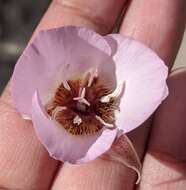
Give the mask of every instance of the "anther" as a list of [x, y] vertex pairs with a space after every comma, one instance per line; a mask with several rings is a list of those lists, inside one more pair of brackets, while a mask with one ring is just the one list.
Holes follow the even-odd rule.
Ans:
[[113, 124], [106, 123], [100, 116], [96, 115], [95, 118], [106, 127], [111, 128], [115, 127], [114, 126]]
[[28, 116], [24, 114], [21, 114], [22, 119], [26, 120], [30, 120], [32, 119]]
[[73, 120], [73, 124], [81, 125], [80, 124], [82, 123], [82, 119], [77, 115], [76, 115]]
[[98, 77], [98, 69], [96, 68], [90, 71], [90, 76], [88, 82], [88, 87], [90, 87], [92, 85], [94, 78]]
[[63, 83], [64, 88], [68, 90], [69, 92], [71, 89], [71, 88], [66, 80], [64, 80]]
[[52, 119], [55, 119], [58, 113], [62, 111], [67, 110], [67, 107], [63, 106], [57, 106], [52, 112], [52, 116], [51, 114]]
[[118, 85], [114, 91], [110, 94], [107, 95], [100, 98], [100, 102], [102, 103], [106, 103], [110, 102], [110, 99], [115, 98], [119, 98], [119, 96], [121, 96], [123, 94], [125, 86], [125, 82], [121, 83], [123, 84]]

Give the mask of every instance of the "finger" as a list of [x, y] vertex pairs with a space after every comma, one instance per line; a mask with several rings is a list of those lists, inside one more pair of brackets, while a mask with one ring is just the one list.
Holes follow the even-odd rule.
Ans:
[[[159, 56], [163, 59], [169, 68], [171, 68], [180, 45], [180, 42], [182, 38], [185, 27], [186, 15], [186, 1], [182, 0], [176, 0], [178, 1], [170, 0], [163, 0], [165, 1], [157, 0], [149, 0], [148, 2], [144, 0], [140, 0], [136, 1], [131, 1], [131, 2], [127, 10], [124, 18], [120, 28], [120, 33], [124, 35], [129, 36], [144, 43], [155, 51], [156, 51]], [[149, 119], [145, 125], [144, 123], [144, 129], [139, 129], [135, 132], [134, 130], [134, 142], [138, 147], [138, 151], [143, 152], [145, 147], [145, 142], [147, 138], [148, 134], [149, 127], [151, 123]]]
[[185, 114], [186, 112], [186, 91], [185, 87], [186, 79], [186, 69], [182, 70], [178, 70], [172, 73], [169, 78], [168, 82], [170, 93], [169, 97], [166, 100], [161, 106], [155, 115], [153, 127], [147, 153], [145, 157], [141, 183], [140, 190], [163, 190], [167, 189], [176, 190], [182, 190], [186, 189], [186, 153], [185, 149], [186, 145], [186, 126], [185, 128], [186, 120]]
[[[120, 28], [120, 33], [124, 35], [129, 36], [144, 43], [155, 51], [164, 60], [167, 65], [171, 68], [178, 50], [185, 26], [185, 21], [186, 13], [185, 8], [186, 8], [184, 0], [180, 0], [176, 1], [172, 0], [163, 0], [165, 1], [157, 0], [149, 0], [148, 2], [144, 0], [137, 1], [131, 1], [124, 18]], [[139, 127], [138, 129], [133, 131], [131, 135], [134, 145], [138, 151], [142, 155], [146, 148], [146, 143], [148, 139], [151, 122], [150, 118], [143, 126], [143, 128]], [[129, 176], [128, 181], [134, 181]]]
[[127, 178], [128, 180], [128, 176], [133, 177], [131, 178], [135, 179], [133, 170], [127, 168], [123, 165], [98, 158], [98, 159], [95, 160], [91, 162], [81, 165], [76, 165], [64, 164], [64, 165], [59, 172], [57, 176], [53, 185], [52, 190], [58, 190], [62, 189], [69, 190], [67, 189], [85, 190], [89, 189], [90, 190], [95, 190], [99, 189], [108, 190], [120, 190], [127, 189], [125, 190], [133, 189], [133, 184], [136, 181], [133, 181], [133, 183], [128, 183]]
[[[47, 189], [50, 185], [52, 179], [56, 170], [58, 163], [49, 157], [48, 154], [41, 145], [37, 139], [33, 130], [31, 123], [22, 120], [14, 108], [11, 100], [9, 87], [7, 87], [2, 96], [0, 102], [0, 174], [0, 188], [19, 189]], [[101, 33], [105, 33], [112, 29], [115, 21], [123, 5], [124, 1], [122, 0], [118, 0], [116, 5], [115, 0], [111, 0], [103, 3], [102, 1], [86, 1], [82, 0], [74, 1], [66, 1], [56, 0], [51, 5], [43, 18], [36, 31], [43, 29], [57, 27], [65, 25], [80, 25], [89, 27], [98, 31]], [[112, 14], [108, 13], [112, 12]]]
[[85, 26], [90, 28], [102, 34], [105, 34], [111, 32], [118, 17], [120, 13], [125, 6], [127, 0], [116, 0], [118, 1], [110, 0], [106, 1], [94, 0], [88, 0], [90, 1], [82, 0], [54, 0], [54, 1], [44, 17], [42, 21], [39, 26], [39, 29], [53, 28], [54, 27], [69, 25], [81, 26]]
[[133, 0], [130, 5], [128, 9], [120, 30], [121, 33], [132, 37], [136, 39], [141, 41], [146, 44], [158, 53], [158, 54], [166, 63], [170, 68], [173, 64], [175, 58], [177, 54], [183, 34], [185, 28], [186, 14], [186, 0], [147, 0], [149, 1], [143, 0], [139, 0], [137, 1]]
[[[64, 164], [59, 171], [58, 174], [55, 179], [54, 183], [52, 187], [52, 190], [68, 189], [85, 190], [89, 189], [90, 190], [95, 190], [99, 189], [108, 190], [132, 190], [137, 179], [136, 177], [136, 173], [131, 169], [130, 169], [122, 164], [115, 162], [109, 161], [101, 158], [97, 158], [96, 160], [80, 165], [78, 165]], [[131, 133], [129, 137], [138, 138], [139, 136], [136, 131], [140, 132], [136, 129], [135, 133]], [[139, 155], [140, 155], [141, 151], [138, 151]], [[144, 137], [141, 134], [140, 138]], [[136, 140], [134, 144], [135, 146], [137, 141]], [[143, 132], [143, 126], [141, 126]], [[138, 146], [134, 147], [138, 148]]]

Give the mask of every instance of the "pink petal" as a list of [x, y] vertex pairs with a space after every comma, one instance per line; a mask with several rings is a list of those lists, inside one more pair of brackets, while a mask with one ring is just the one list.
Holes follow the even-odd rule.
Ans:
[[37, 88], [41, 96], [42, 102], [45, 103], [49, 100], [52, 95], [57, 87], [62, 81], [71, 77], [75, 77], [80, 74], [93, 67], [100, 65], [100, 72], [105, 73], [105, 67], [103, 63], [109, 63], [110, 72], [114, 70], [114, 65], [110, 57], [111, 50], [108, 44], [101, 36], [94, 32], [84, 28], [78, 27], [72, 27], [62, 27], [57, 29], [53, 29], [39, 32], [37, 36], [34, 40], [26, 49], [16, 64], [12, 79], [12, 96], [14, 101], [17, 108], [21, 113], [29, 116], [31, 111], [31, 100], [34, 92]]
[[94, 159], [109, 149], [116, 136], [117, 130], [105, 130], [95, 135], [89, 136], [78, 136], [70, 135], [64, 128], [59, 126], [53, 121], [49, 119], [47, 114], [42, 105], [39, 97], [37, 92], [35, 92], [32, 102], [32, 119], [35, 131], [39, 139], [48, 151], [51, 156], [56, 159], [62, 161], [67, 161], [71, 163], [79, 163], [89, 161]]
[[101, 135], [89, 149], [85, 156], [77, 161], [77, 163], [81, 163], [90, 161], [96, 159], [96, 158], [104, 153], [109, 150], [112, 144], [113, 143], [118, 132], [118, 130], [116, 129], [112, 130], [107, 129], [103, 130], [103, 131]]
[[[168, 74], [168, 70], [163, 62], [154, 52], [144, 45], [130, 38], [123, 37], [120, 35], [109, 35], [109, 44], [115, 49], [117, 44], [117, 49], [116, 53], [113, 58], [116, 63], [116, 75], [118, 84], [124, 81], [126, 82], [125, 91], [120, 103], [120, 111], [117, 115], [116, 126], [121, 129], [126, 133], [132, 130], [137, 127], [145, 121], [156, 109], [160, 105], [162, 101], [168, 94], [168, 89], [166, 83], [166, 79]], [[114, 42], [110, 39], [111, 36]]]

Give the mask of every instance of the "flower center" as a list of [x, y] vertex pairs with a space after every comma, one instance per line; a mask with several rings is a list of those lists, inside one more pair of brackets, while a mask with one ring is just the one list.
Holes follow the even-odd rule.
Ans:
[[47, 111], [51, 118], [56, 121], [70, 133], [74, 135], [78, 135], [91, 134], [96, 133], [104, 127], [110, 128], [111, 129], [115, 128], [115, 115], [114, 113], [117, 108], [118, 110], [118, 94], [122, 93], [117, 91], [112, 92], [109, 88], [102, 84], [100, 79], [97, 74], [97, 70], [92, 70], [85, 75], [76, 80], [69, 80], [61, 84], [56, 91], [53, 98], [46, 106]]

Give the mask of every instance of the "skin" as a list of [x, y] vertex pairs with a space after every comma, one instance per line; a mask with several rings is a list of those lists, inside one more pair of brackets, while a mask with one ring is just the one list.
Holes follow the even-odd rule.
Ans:
[[[164, 190], [169, 189], [174, 190], [182, 190], [186, 189], [186, 154], [185, 150], [186, 142], [186, 130], [185, 126], [186, 120], [185, 116], [186, 110], [186, 91], [185, 87], [186, 79], [186, 69], [180, 69], [170, 74], [168, 81], [170, 95], [166, 100], [159, 108], [155, 114], [152, 122], [149, 120], [140, 127], [129, 134], [130, 137], [137, 151], [143, 160], [143, 166], [141, 184], [137, 187], [134, 186], [136, 178], [135, 172], [118, 163], [109, 162], [99, 158], [89, 163], [80, 166], [67, 164], [63, 165], [51, 158], [37, 139], [30, 122], [22, 120], [14, 107], [11, 99], [9, 85], [5, 90], [0, 99], [0, 184], [0, 188], [27, 190], [32, 190], [36, 189], [43, 190], [47, 189], [58, 190], [64, 189], [67, 190], [95, 190], [99, 189], [104, 190], [133, 190], [137, 188], [139, 190]], [[107, 0], [106, 2], [98, 0], [55, 0], [51, 4], [36, 30], [37, 31], [43, 29], [67, 25], [79, 25], [88, 27], [102, 34], [110, 33], [113, 28], [117, 17], [123, 11], [125, 15], [119, 31], [121, 34], [130, 36], [146, 44], [156, 51], [171, 69], [181, 41], [185, 26], [186, 14], [186, 4], [185, 0], [147, 0], [134, 0], [129, 3], [124, 0]]]

